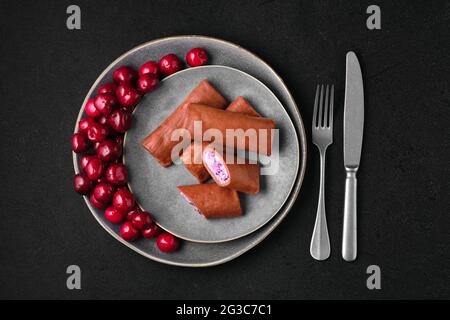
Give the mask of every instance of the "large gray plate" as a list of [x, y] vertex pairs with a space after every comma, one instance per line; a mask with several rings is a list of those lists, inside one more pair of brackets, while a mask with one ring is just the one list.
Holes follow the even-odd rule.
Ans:
[[[229, 66], [243, 71], [257, 78], [271, 89], [284, 106], [296, 128], [299, 139], [301, 154], [300, 167], [295, 184], [289, 197], [280, 212], [266, 225], [249, 235], [233, 241], [215, 244], [198, 243], [185, 241], [178, 252], [171, 254], [161, 253], [155, 246], [154, 242], [145, 239], [141, 239], [133, 243], [129, 243], [121, 239], [118, 233], [119, 227], [108, 223], [103, 217], [103, 212], [97, 210], [91, 205], [86, 197], [84, 199], [97, 222], [113, 237], [129, 248], [148, 258], [163, 263], [180, 266], [201, 267], [211, 266], [227, 262], [243, 254], [255, 246], [267, 237], [285, 217], [297, 198], [304, 176], [306, 168], [306, 137], [302, 120], [297, 107], [289, 91], [281, 79], [269, 65], [250, 52], [230, 42], [203, 36], [177, 36], [151, 41], [143, 44], [130, 50], [110, 64], [98, 77], [87, 94], [82, 105], [92, 96], [100, 85], [110, 81], [114, 68], [127, 63], [137, 68], [143, 61], [150, 59], [157, 59], [169, 52], [173, 52], [181, 57], [191, 48], [197, 46], [205, 48], [210, 54], [212, 64]], [[77, 160], [77, 156], [73, 154], [73, 161], [76, 173], [80, 170]], [[81, 106], [77, 120], [84, 116], [83, 110]]]
[[[281, 103], [267, 87], [255, 78], [239, 70], [224, 66], [206, 66], [202, 67], [186, 69], [165, 79], [157, 90], [145, 96], [134, 111], [132, 128], [126, 133], [124, 147], [124, 160], [129, 172], [129, 184], [141, 207], [150, 212], [162, 228], [186, 240], [213, 243], [229, 241], [249, 234], [267, 223], [280, 209], [289, 195], [296, 178], [299, 165], [299, 145], [295, 128]], [[229, 101], [240, 95], [244, 96], [263, 116], [273, 119], [280, 134], [279, 152], [273, 152], [271, 167], [275, 169], [272, 175], [261, 175], [261, 191], [256, 195], [240, 194], [244, 215], [234, 219], [206, 219], [195, 211], [178, 192], [176, 186], [194, 184], [198, 183], [181, 164], [164, 168], [142, 147], [141, 142], [147, 135], [158, 127], [163, 120], [167, 118], [197, 84], [205, 78]]]

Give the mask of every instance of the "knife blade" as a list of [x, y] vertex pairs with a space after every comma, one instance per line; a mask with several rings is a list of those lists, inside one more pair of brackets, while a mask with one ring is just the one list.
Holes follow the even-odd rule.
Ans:
[[355, 53], [351, 51], [346, 54], [346, 76], [345, 89], [344, 112], [344, 164], [346, 171], [345, 195], [344, 208], [343, 230], [342, 253], [344, 260], [349, 261], [355, 261], [357, 254], [357, 184], [356, 173], [359, 167], [362, 147], [364, 120], [364, 96], [362, 76], [360, 65]]
[[358, 168], [359, 166], [362, 146], [364, 119], [364, 97], [362, 75], [360, 65], [355, 53], [351, 51], [347, 53], [346, 60], [346, 78], [345, 89], [344, 112], [344, 164], [346, 168]]

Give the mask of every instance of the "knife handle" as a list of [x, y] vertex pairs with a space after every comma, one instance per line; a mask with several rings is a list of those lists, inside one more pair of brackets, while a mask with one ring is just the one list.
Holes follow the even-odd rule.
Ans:
[[357, 254], [357, 183], [356, 174], [357, 170], [353, 169], [347, 169], [347, 174], [345, 188], [344, 216], [343, 219], [343, 231], [342, 254], [343, 259], [347, 261], [355, 261]]

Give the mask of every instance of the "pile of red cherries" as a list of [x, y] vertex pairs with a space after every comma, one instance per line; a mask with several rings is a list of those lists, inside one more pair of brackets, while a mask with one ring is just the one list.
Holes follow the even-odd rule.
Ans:
[[[141, 235], [147, 239], [156, 238], [156, 244], [160, 251], [168, 253], [177, 250], [179, 246], [179, 239], [167, 232], [163, 232], [155, 222], [150, 213], [141, 210], [137, 204], [134, 196], [127, 186], [128, 178], [127, 169], [122, 162], [122, 154], [124, 133], [129, 129], [132, 123], [132, 112], [141, 99], [143, 95], [152, 91], [157, 87], [162, 77], [170, 75], [181, 70], [183, 66], [179, 58], [173, 53], [160, 58], [159, 62], [148, 61], [141, 65], [137, 73], [131, 66], [122, 66], [113, 71], [113, 82], [104, 84], [98, 88], [96, 97], [89, 99], [84, 108], [87, 117], [82, 118], [78, 124], [78, 130], [72, 137], [72, 150], [79, 155], [81, 173], [74, 175], [74, 190], [80, 194], [88, 196], [91, 203], [95, 208], [104, 210], [104, 216], [110, 223], [121, 224], [120, 235], [126, 242], [135, 240]], [[208, 56], [202, 48], [192, 48], [186, 55], [186, 61], [189, 66], [194, 67], [203, 65], [208, 62]]]

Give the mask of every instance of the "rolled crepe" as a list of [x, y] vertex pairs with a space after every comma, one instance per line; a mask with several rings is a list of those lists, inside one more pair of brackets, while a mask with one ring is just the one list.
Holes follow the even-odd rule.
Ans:
[[250, 104], [244, 97], [240, 96], [239, 96], [224, 110], [238, 113], [245, 114], [246, 115], [259, 117], [261, 116]]
[[[200, 104], [189, 104], [186, 109], [187, 111], [187, 116], [185, 120], [185, 128], [189, 130], [192, 137], [194, 137], [194, 124], [197, 120], [201, 122], [202, 134], [209, 129], [216, 129], [221, 133], [225, 144], [228, 147], [238, 148], [266, 155], [270, 155], [272, 146], [272, 132], [275, 127], [273, 120], [268, 118], [249, 116], [237, 113], [210, 107]], [[226, 134], [228, 128], [234, 130], [235, 134], [232, 139], [227, 139]], [[238, 141], [245, 142], [239, 146]], [[253, 139], [248, 138], [253, 134]]]
[[182, 128], [185, 124], [185, 117], [186, 107], [191, 103], [199, 103], [207, 105], [213, 108], [225, 108], [226, 104], [226, 100], [224, 98], [207, 80], [203, 80], [199, 84], [185, 99], [170, 116], [163, 121], [157, 129], [156, 129], [141, 142], [143, 146], [151, 155], [157, 159], [162, 166], [168, 166], [172, 164], [171, 155], [173, 147], [177, 145], [178, 141], [171, 141], [171, 136], [173, 131], [178, 128]]
[[192, 142], [183, 152], [182, 156], [180, 158], [186, 168], [200, 183], [204, 182], [209, 179], [210, 175], [203, 165], [202, 158], [202, 151], [210, 143], [206, 142], [201, 143], [199, 142]]
[[202, 156], [204, 165], [207, 170], [216, 183], [220, 186], [250, 194], [255, 194], [259, 192], [260, 188], [260, 184], [259, 180], [260, 174], [260, 168], [259, 164], [244, 163], [245, 159], [240, 159], [235, 156], [233, 163], [227, 164], [221, 154], [212, 145], [208, 145], [204, 150]]
[[[196, 142], [192, 142], [183, 152], [183, 154], [180, 158], [187, 170], [201, 183], [202, 183], [209, 179], [210, 175], [206, 169], [203, 165], [202, 160], [202, 151], [209, 143], [204, 142], [202, 143]], [[261, 116], [250, 104], [243, 96], [239, 96], [225, 109], [228, 111], [244, 114], [252, 116]]]
[[177, 187], [181, 194], [186, 200], [189, 203], [201, 214], [207, 219], [214, 218], [227, 218], [241, 216], [242, 214], [242, 209], [240, 203], [239, 197], [236, 191], [227, 188], [223, 188], [213, 183], [211, 184], [202, 184], [182, 186]]

